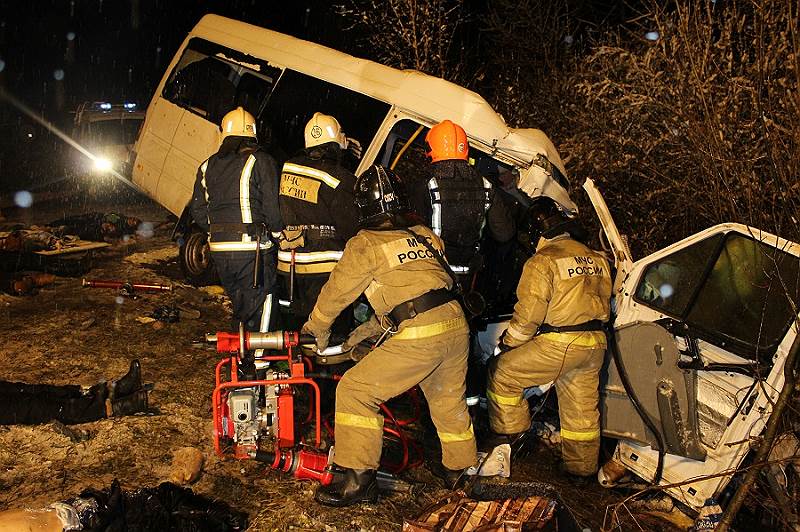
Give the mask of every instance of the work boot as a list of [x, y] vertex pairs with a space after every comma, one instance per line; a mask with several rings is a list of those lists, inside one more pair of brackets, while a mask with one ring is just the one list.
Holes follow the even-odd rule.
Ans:
[[508, 444], [510, 445], [523, 439], [519, 437], [524, 433], [502, 434], [491, 432], [489, 436], [486, 440], [485, 443], [487, 450], [491, 450], [500, 445], [504, 444]]
[[111, 398], [122, 398], [142, 389], [141, 370], [140, 362], [136, 360], [131, 361], [129, 372], [111, 383]]
[[437, 463], [430, 466], [430, 470], [433, 475], [443, 480], [446, 488], [453, 490], [463, 488], [467, 478], [466, 469], [459, 469], [453, 470], [446, 467], [442, 463]]
[[572, 484], [576, 487], [588, 487], [596, 477], [596, 472], [588, 475], [582, 475], [576, 474], [568, 470], [564, 462], [560, 461], [558, 467], [560, 474]]
[[326, 486], [318, 487], [315, 494], [315, 501], [328, 506], [341, 507], [363, 502], [376, 502], [378, 498], [378, 489], [375, 469], [356, 470], [344, 467], [344, 475], [340, 479]]
[[146, 412], [148, 411], [148, 394], [147, 390], [140, 390], [125, 396], [111, 399], [112, 416], [123, 416]]

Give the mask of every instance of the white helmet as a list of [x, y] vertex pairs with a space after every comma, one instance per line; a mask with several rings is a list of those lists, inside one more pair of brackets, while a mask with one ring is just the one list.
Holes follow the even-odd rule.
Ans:
[[347, 145], [347, 139], [338, 121], [332, 116], [316, 112], [306, 125], [305, 130], [305, 147], [309, 148], [330, 142], [336, 142], [342, 149], [346, 149]]
[[255, 118], [248, 112], [243, 109], [244, 108], [240, 106], [235, 109], [227, 113], [223, 118], [221, 123], [222, 137], [223, 139], [229, 136], [235, 136], [256, 137], [256, 131]]

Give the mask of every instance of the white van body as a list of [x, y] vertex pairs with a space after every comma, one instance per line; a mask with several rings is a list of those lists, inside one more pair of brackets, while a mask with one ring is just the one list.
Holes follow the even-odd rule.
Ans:
[[315, 111], [336, 116], [348, 137], [356, 140], [364, 150], [360, 159], [351, 158], [345, 166], [357, 174], [376, 163], [393, 167], [412, 184], [429, 168], [423, 156], [425, 132], [433, 125], [447, 118], [463, 126], [469, 136], [471, 162], [488, 181], [498, 184], [498, 176], [508, 171], [519, 175], [520, 188], [530, 196], [548, 195], [569, 211], [577, 210], [568, 195], [565, 168], [552, 142], [538, 129], [511, 129], [480, 95], [444, 80], [415, 71], [403, 71], [354, 57], [323, 46], [238, 21], [208, 14], [192, 29], [173, 58], [148, 107], [145, 122], [136, 142], [132, 178], [136, 186], [180, 218], [174, 234], [181, 246], [180, 264], [188, 279], [197, 285], [213, 282], [215, 275], [210, 263], [205, 234], [196, 230], [188, 208], [198, 166], [219, 148], [219, 123], [226, 112], [240, 105], [256, 117], [259, 140], [281, 162], [303, 148], [303, 127]]
[[[445, 119], [458, 123], [466, 130], [472, 147], [516, 168], [523, 174], [533, 173], [526, 181], [536, 188], [532, 195], [547, 194], [571, 211], [576, 209], [563, 186], [545, 175], [539, 167], [531, 169], [533, 160], [540, 154], [545, 156], [565, 174], [563, 164], [551, 141], [538, 129], [511, 129], [481, 96], [452, 83], [415, 71], [403, 71], [351, 56], [326, 47], [238, 21], [214, 15], [205, 15], [191, 31], [173, 58], [148, 108], [145, 123], [135, 147], [136, 158], [133, 170], [133, 181], [174, 214], [181, 215], [189, 201], [198, 165], [218, 149], [218, 125], [206, 110], [178, 104], [169, 100], [169, 83], [181, 61], [187, 62], [186, 54], [192, 53], [192, 42], [220, 46], [214, 57], [238, 70], [238, 74], [269, 78], [270, 91], [279, 87], [288, 69], [388, 104], [385, 116], [371, 138], [358, 138], [365, 151], [355, 172], [359, 173], [375, 162], [381, 148], [396, 123], [404, 119], [429, 127]], [[337, 116], [349, 135], [346, 112]], [[319, 108], [303, 109], [305, 121]]]
[[[706, 229], [631, 264], [618, 275], [615, 285], [615, 315], [614, 328], [625, 366], [630, 366], [637, 396], [663, 433], [675, 432], [675, 442], [667, 442], [660, 485], [687, 483], [665, 489], [672, 497], [690, 507], [700, 509], [710, 497], [718, 497], [748, 453], [752, 442], [762, 433], [784, 385], [784, 363], [797, 337], [798, 317], [791, 301], [796, 301], [800, 245], [755, 228], [727, 222]], [[600, 391], [603, 435], [619, 439], [614, 458], [642, 479], [653, 480], [659, 460], [653, 435], [643, 426], [618, 378], [614, 360], [608, 355]], [[658, 397], [660, 389], [674, 390], [674, 405]], [[673, 305], [669, 300], [681, 299], [681, 293], [690, 294], [684, 303]]]

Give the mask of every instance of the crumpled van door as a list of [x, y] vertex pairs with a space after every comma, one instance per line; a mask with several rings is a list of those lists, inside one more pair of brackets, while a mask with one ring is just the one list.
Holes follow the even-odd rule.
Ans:
[[[783, 385], [783, 363], [796, 336], [798, 289], [800, 278], [800, 245], [740, 224], [723, 224], [705, 230], [632, 264], [617, 284], [615, 334], [624, 368], [636, 397], [661, 433], [666, 449], [661, 484], [682, 482], [695, 477], [701, 478], [738, 467], [749, 450], [749, 441], [761, 433]], [[644, 480], [653, 478], [658, 462], [656, 438], [636, 414], [620, 381], [620, 370], [613, 361], [607, 361], [601, 389], [604, 434], [620, 440], [615, 457]], [[698, 507], [725, 488], [729, 475], [702, 480], [666, 491], [686, 504]]]

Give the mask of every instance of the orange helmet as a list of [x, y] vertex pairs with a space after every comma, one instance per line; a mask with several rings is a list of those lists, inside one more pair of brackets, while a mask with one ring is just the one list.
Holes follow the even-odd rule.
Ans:
[[430, 157], [432, 162], [457, 159], [467, 160], [469, 148], [467, 136], [463, 128], [449, 120], [444, 120], [430, 129], [425, 138], [429, 151], [425, 154]]

